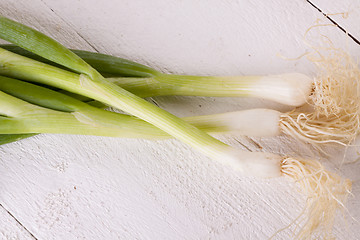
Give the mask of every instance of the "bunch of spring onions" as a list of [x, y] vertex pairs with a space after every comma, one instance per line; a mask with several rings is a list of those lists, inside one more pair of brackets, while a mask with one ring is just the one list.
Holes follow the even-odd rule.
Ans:
[[[210, 77], [175, 75], [164, 74], [145, 66], [126, 60], [106, 55], [79, 51], [71, 51], [54, 40], [35, 30], [1, 16], [0, 21], [0, 37], [16, 45], [3, 45], [0, 49], [0, 114], [2, 144], [40, 133], [89, 134], [93, 135], [155, 139], [172, 137], [184, 142], [211, 158], [230, 167], [244, 176], [267, 177], [287, 176], [298, 182], [300, 187], [307, 196], [307, 211], [303, 220], [299, 225], [296, 237], [300, 239], [310, 238], [314, 233], [327, 237], [331, 235], [331, 230], [337, 209], [342, 208], [351, 189], [351, 182], [327, 171], [318, 161], [299, 159], [262, 152], [248, 152], [235, 149], [208, 135], [215, 133], [237, 132], [241, 134], [255, 136], [273, 136], [283, 133], [297, 136], [304, 140], [316, 143], [333, 142], [346, 143], [350, 141], [358, 134], [358, 109], [345, 108], [343, 86], [349, 91], [355, 89], [338, 83], [338, 79], [345, 81], [345, 76], [341, 79], [335, 74], [336, 80], [327, 76], [314, 80], [302, 74], [296, 73], [268, 76]], [[222, 114], [192, 117], [181, 119], [153, 105], [141, 98], [160, 95], [231, 96], [255, 96], [277, 101], [293, 106], [300, 106], [307, 102], [313, 103], [314, 111], [309, 113], [282, 113], [267, 109], [258, 109]], [[128, 113], [127, 115], [103, 110], [108, 105]], [[359, 71], [354, 64], [354, 71]]]

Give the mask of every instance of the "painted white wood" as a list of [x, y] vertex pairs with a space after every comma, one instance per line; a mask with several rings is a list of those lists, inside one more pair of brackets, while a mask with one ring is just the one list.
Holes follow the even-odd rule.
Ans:
[[322, 12], [326, 14], [339, 24], [342, 27], [356, 38], [359, 40], [360, 36], [360, 28], [359, 24], [354, 24], [357, 20], [360, 13], [360, 1], [358, 0], [331, 1], [331, 5], [327, 0], [313, 0], [312, 3], [316, 6], [322, 10]]
[[[297, 217], [305, 203], [304, 197], [296, 191], [296, 185], [284, 178], [263, 180], [242, 177], [232, 170], [215, 163], [175, 140], [157, 142], [99, 137], [51, 135], [42, 135], [0, 147], [0, 201], [37, 239], [266, 239]], [[305, 59], [290, 61], [277, 57], [278, 52], [287, 57], [296, 57], [307, 51], [303, 38], [305, 32], [321, 15], [304, 1], [275, 0], [271, 1], [163, 1], [159, 0], [145, 1], [138, 0], [106, 1], [84, 0], [8, 1], [0, 0], [0, 10], [2, 14], [34, 27], [60, 41], [68, 47], [98, 51], [124, 57], [144, 63], [163, 71], [176, 73], [228, 75], [241, 74], [272, 74], [293, 71], [314, 74], [315, 68]], [[257, 107], [267, 107], [284, 111], [290, 108], [256, 99], [226, 99], [183, 97], [162, 97], [154, 99], [160, 106], [180, 116], [211, 113]], [[286, 137], [268, 138], [226, 137], [220, 138], [238, 148], [320, 158], [319, 153], [311, 146]], [[343, 175], [354, 180], [354, 196], [347, 207], [354, 217], [360, 217], [359, 192], [359, 163], [343, 165], [339, 171]], [[348, 229], [341, 221], [336, 225], [335, 234], [340, 239], [355, 239], [359, 232], [359, 224], [349, 220]], [[319, 33], [325, 34], [338, 44], [344, 43], [347, 37], [335, 28], [322, 28], [313, 32], [314, 40]], [[342, 149], [329, 147], [331, 161], [324, 163], [334, 171], [339, 165], [336, 161], [341, 158]], [[346, 23], [359, 37], [360, 33], [355, 26], [359, 19], [358, 15]], [[360, 57], [359, 45], [349, 42], [349, 48], [355, 57]], [[350, 149], [346, 160], [355, 160], [358, 156], [357, 149]], [[285, 233], [281, 233], [278, 239], [289, 239]], [[330, 6], [337, 1], [329, 1]]]
[[29, 232], [14, 219], [0, 204], [0, 239], [15, 240], [30, 240], [34, 239]]

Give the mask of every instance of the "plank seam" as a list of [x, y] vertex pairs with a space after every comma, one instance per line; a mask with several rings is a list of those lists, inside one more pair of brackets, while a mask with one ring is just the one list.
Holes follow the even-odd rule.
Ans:
[[360, 45], [360, 41], [356, 38], [350, 33], [346, 30], [340, 25], [330, 17], [328, 17], [330, 16], [322, 11], [322, 10], [309, 0], [306, 0], [309, 4], [317, 10], [332, 23], [343, 32], [350, 37], [353, 41], [359, 45]]
[[28, 232], [31, 237], [35, 240], [39, 240], [34, 236], [34, 234], [27, 229], [14, 215], [1, 204], [0, 203], [0, 207], [4, 209], [19, 225], [27, 232]]
[[42, 3], [53, 12], [56, 16], [57, 17], [67, 25], [73, 30], [75, 31], [77, 35], [87, 43], [95, 52], [99, 53], [99, 50], [84, 37], [70, 24], [58, 14], [50, 7], [43, 1], [45, 0], [41, 0]]

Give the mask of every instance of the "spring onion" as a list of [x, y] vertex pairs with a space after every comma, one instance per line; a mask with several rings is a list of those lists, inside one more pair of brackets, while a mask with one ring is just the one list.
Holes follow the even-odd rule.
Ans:
[[[52, 39], [30, 28], [5, 18], [0, 17], [0, 37], [42, 57], [58, 64], [73, 71], [73, 72], [33, 60], [0, 48], [0, 74], [12, 77], [40, 83], [59, 88], [94, 99], [122, 110], [147, 122], [174, 137], [190, 145], [206, 155], [240, 172], [244, 175], [264, 177], [277, 177], [283, 175], [288, 176], [300, 182], [304, 191], [309, 197], [308, 205], [309, 213], [309, 220], [304, 223], [298, 237], [307, 237], [320, 227], [332, 223], [334, 216], [334, 212], [345, 201], [351, 187], [351, 183], [325, 170], [319, 162], [290, 158], [268, 153], [253, 153], [236, 150], [212, 137], [183, 120], [151, 104], [107, 80], [98, 72], [75, 54]], [[0, 108], [1, 118], [5, 126], [12, 121], [17, 121], [19, 128], [23, 123], [23, 118], [35, 120], [40, 117], [44, 108], [10, 95], [4, 92], [0, 92], [0, 100], [7, 103]], [[70, 104], [70, 108], [61, 104], [57, 110], [50, 109], [51, 113], [62, 113], [66, 112], [82, 124], [95, 127], [101, 127], [106, 126], [107, 117], [103, 116], [104, 121], [98, 122], [95, 107], [90, 111]], [[265, 84], [263, 77], [242, 77], [245, 82], [241, 88], [245, 90], [252, 87], [261, 88], [258, 83]], [[283, 84], [284, 76], [270, 77]], [[58, 121], [45, 113], [46, 118], [54, 123]], [[178, 79], [178, 75], [168, 81]], [[307, 91], [312, 87], [308, 86]]]
[[[181, 95], [231, 97], [238, 96], [258, 96], [278, 101], [284, 104], [299, 105], [308, 102], [315, 110], [310, 112], [294, 111], [281, 114], [280, 126], [283, 133], [311, 143], [325, 143], [334, 142], [345, 145], [351, 143], [359, 133], [359, 100], [360, 72], [356, 63], [350, 56], [341, 50], [333, 48], [332, 54], [326, 57], [321, 55], [320, 59], [312, 59], [319, 68], [319, 76], [313, 80], [301, 74], [286, 74], [271, 76], [218, 77], [206, 76], [191, 76], [164, 74], [139, 64], [123, 59], [107, 55], [76, 50], [72, 50], [100, 72], [112, 77], [108, 80], [141, 97], [149, 97], [165, 95]], [[38, 58], [38, 56], [13, 45], [1, 45], [6, 49], [13, 52], [49, 63], [50, 61]], [[346, 94], [347, 98], [343, 98]], [[251, 79], [256, 81], [249, 81]]]
[[[245, 164], [246, 159], [240, 154], [235, 154], [232, 148], [166, 111], [159, 108], [114, 84], [106, 80], [93, 68], [72, 52], [54, 40], [35, 30], [6, 18], [0, 17], [0, 37], [42, 57], [68, 68], [81, 74], [67, 73], [69, 77], [63, 78], [56, 75], [57, 71], [67, 71], [29, 59], [2, 49], [0, 51], [0, 58], [2, 59], [1, 68], [8, 75], [28, 79], [32, 77], [33, 80], [92, 98], [120, 109], [144, 120], [161, 129], [180, 140], [190, 145], [211, 158], [218, 160], [226, 159], [224, 162], [229, 165], [234, 165], [239, 169], [252, 165], [252, 163]], [[260, 156], [259, 161], [263, 161], [265, 165], [269, 165], [269, 168], [279, 170], [279, 165], [270, 164], [266, 157], [262, 158]], [[86, 116], [87, 120], [91, 120], [91, 116]], [[55, 75], [55, 78], [48, 76]]]
[[[96, 108], [79, 100], [53, 90], [18, 80], [0, 76], [0, 90], [2, 95], [1, 104], [4, 105], [14, 104], [9, 107], [12, 110], [0, 110], [4, 116], [9, 116], [2, 118], [3, 122], [0, 126], [0, 134], [55, 133], [110, 136], [116, 137], [139, 138], [148, 138], [153, 139], [170, 137], [169, 135], [148, 123], [130, 115], [116, 113]], [[279, 131], [276, 127], [276, 121], [271, 121], [272, 118], [278, 119], [278, 112], [268, 109], [251, 109], [249, 110], [210, 115], [187, 117], [183, 119], [198, 128], [210, 133], [227, 133], [235, 132], [243, 135], [262, 136], [272, 136], [277, 133], [270, 131]], [[28, 111], [16, 110], [32, 104], [35, 111]], [[87, 116], [91, 115], [91, 122], [86, 123]], [[12, 112], [21, 112], [21, 119], [19, 119], [19, 115]], [[263, 121], [264, 117], [270, 121]], [[58, 119], [58, 121], [51, 121], [51, 119]], [[14, 97], [19, 99], [14, 102]], [[271, 126], [275, 122], [275, 126]]]
[[[123, 77], [149, 77], [154, 76], [161, 73], [154, 69], [138, 63], [121, 58], [103, 54], [80, 50], [70, 50], [88, 63], [91, 66], [104, 76]], [[9, 44], [0, 44], [0, 47], [4, 49], [35, 60], [39, 61], [59, 67], [63, 67], [62, 66], [40, 56], [26, 50], [15, 45]]]
[[[296, 109], [286, 113], [281, 113], [280, 124], [281, 132], [300, 139], [310, 143], [318, 144], [334, 142], [343, 145], [349, 145], [360, 132], [360, 70], [355, 60], [341, 49], [332, 48], [328, 56], [310, 59], [315, 62], [319, 73], [317, 77], [312, 80], [304, 75], [295, 73], [264, 77], [268, 82], [255, 81], [252, 86], [258, 89], [248, 88], [242, 94], [246, 95], [247, 90], [250, 96], [267, 97], [272, 94], [274, 100], [279, 96], [279, 102], [290, 105], [296, 105], [288, 102], [281, 102], [281, 99], [291, 100], [285, 96], [290, 94], [295, 98], [291, 101], [298, 101], [299, 105], [306, 102], [311, 106], [312, 110]], [[143, 97], [162, 95], [187, 95], [210, 96], [224, 96], [231, 97], [236, 96], [239, 85], [245, 82], [246, 76], [241, 80], [237, 77], [200, 77], [168, 75], [168, 81], [161, 79], [164, 77], [138, 78], [109, 78], [109, 80]], [[289, 85], [293, 85], [298, 90], [297, 94], [292, 89]], [[255, 80], [260, 78], [254, 76]]]
[[[104, 75], [114, 76], [108, 80], [115, 83], [119, 86], [141, 97], [149, 97], [165, 95], [207, 96], [222, 97], [258, 97], [275, 101], [284, 104], [294, 106], [300, 106], [304, 104], [308, 95], [310, 94], [313, 80], [304, 74], [296, 73], [289, 73], [276, 75], [262, 76], [235, 76], [231, 77], [219, 76], [190, 76], [184, 75], [164, 74], [145, 66], [124, 59], [102, 54], [76, 50], [71, 50], [75, 53], [98, 71]], [[53, 63], [21, 48], [11, 45], [1, 45], [2, 48], [20, 55], [49, 64]]]
[[[10, 134], [31, 132], [44, 133], [86, 134], [119, 137], [139, 137], [149, 139], [156, 139], [168, 137], [166, 133], [135, 117], [99, 109], [66, 95], [46, 88], [21, 81], [0, 76], [0, 112], [4, 115], [0, 119], [0, 133]], [[298, 235], [299, 239], [308, 237], [315, 231], [318, 226], [331, 226], [338, 206], [344, 203], [351, 188], [351, 183], [330, 172], [326, 171], [319, 162], [289, 158], [283, 158], [281, 169], [282, 174], [298, 181], [304, 191], [309, 197], [307, 204], [309, 219], [302, 219], [305, 223]], [[277, 111], [260, 109], [253, 109], [235, 113], [229, 113], [185, 118], [189, 122], [208, 132], [223, 132], [239, 130], [243, 128], [254, 129], [254, 121], [259, 121], [259, 113], [264, 116], [267, 111], [269, 116], [278, 117]], [[239, 129], [235, 129], [234, 115], [238, 118], [244, 117], [242, 124], [238, 125]], [[264, 124], [257, 125], [257, 129], [263, 128], [265, 133], [269, 127], [267, 121], [260, 121]], [[268, 171], [260, 165], [256, 169], [260, 171]], [[248, 156], [254, 161], [253, 153]], [[331, 233], [331, 228], [326, 230]], [[87, 118], [90, 114], [92, 119]], [[257, 133], [262, 134], [262, 130]]]
[[[295, 78], [283, 78], [291, 74], [263, 77], [268, 82], [255, 81], [255, 84], [246, 84], [247, 77], [209, 77], [189, 76], [162, 74], [145, 66], [139, 66], [132, 62], [106, 55], [73, 50], [100, 71], [113, 77], [108, 80], [139, 96], [144, 97], [164, 95], [226, 96], [258, 96], [262, 97], [273, 96], [273, 101], [277, 96], [280, 102], [285, 103], [298, 101], [298, 105], [307, 102], [315, 109], [311, 112], [293, 111], [281, 114], [280, 126], [283, 133], [296, 137], [311, 143], [325, 143], [334, 142], [345, 145], [351, 143], [359, 133], [360, 125], [359, 101], [360, 71], [355, 61], [346, 53], [340, 49], [329, 46], [332, 51], [328, 56], [320, 55], [320, 58], [312, 58], [319, 70], [319, 75], [313, 80], [303, 75], [294, 74]], [[35, 55], [13, 46], [4, 45], [8, 50], [31, 57]], [[123, 78], [130, 73], [135, 71], [138, 75], [132, 74], [133, 78]], [[260, 84], [257, 88], [249, 88], [245, 89], [241, 87], [247, 85], [255, 87]], [[285, 84], [281, 84], [280, 79], [284, 80]], [[254, 80], [260, 77], [253, 76]], [[287, 98], [289, 95], [295, 99]], [[294, 94], [298, 89], [302, 90]]]

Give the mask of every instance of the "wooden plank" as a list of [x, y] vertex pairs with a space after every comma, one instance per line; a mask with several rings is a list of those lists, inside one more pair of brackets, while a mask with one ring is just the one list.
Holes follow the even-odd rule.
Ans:
[[0, 220], [1, 218], [0, 225], [0, 238], [6, 240], [35, 240], [31, 233], [28, 232], [11, 214], [0, 205]]
[[322, 22], [326, 22], [331, 23], [331, 20], [335, 21], [335, 23], [339, 25], [339, 28], [342, 28], [355, 39], [352, 39], [360, 45], [360, 26], [357, 24], [353, 24], [357, 21], [360, 14], [360, 1], [356, 0], [332, 1], [331, 5], [325, 0], [313, 0], [309, 2], [313, 5], [313, 7], [319, 10], [328, 17], [332, 19], [327, 19], [326, 21], [324, 16]]
[[[90, 239], [94, 238], [115, 239], [265, 239], [290, 222], [301, 212], [305, 199], [301, 194], [294, 191], [295, 185], [283, 178], [263, 180], [242, 177], [232, 170], [211, 161], [175, 140], [156, 142], [137, 140], [76, 136], [42, 135], [34, 138], [1, 147], [0, 202], [39, 239]], [[312, 74], [315, 68], [307, 60], [289, 61], [277, 57], [277, 53], [290, 57], [296, 57], [304, 53], [307, 49], [303, 42], [303, 34], [321, 15], [303, 1], [276, 0], [271, 2], [257, 1], [222, 2], [216, 1], [124, 1], [120, 4], [116, 1], [20, 1], [0, 1], [1, 12], [5, 15], [32, 26], [55, 38], [69, 47], [99, 51], [133, 59], [168, 72], [192, 74], [261, 74], [297, 71]], [[268, 107], [285, 111], [289, 108], [261, 100], [247, 99], [215, 99], [174, 97], [154, 99], [159, 105], [181, 116], [210, 113], [258, 107]], [[285, 137], [271, 138], [220, 137], [225, 141], [239, 148], [319, 158], [319, 154], [310, 146]], [[358, 227], [352, 222], [347, 230], [342, 224], [337, 225], [336, 234], [340, 239], [351, 239], [359, 233]], [[320, 30], [341, 45], [347, 37], [331, 28], [324, 28]], [[340, 173], [352, 179], [360, 169], [359, 163], [343, 166]], [[348, 207], [354, 216], [359, 216], [359, 203], [353, 198]], [[332, 160], [341, 156], [339, 148], [330, 149]], [[356, 44], [349, 44], [355, 57], [359, 57]], [[358, 181], [354, 183], [355, 196], [359, 191]], [[347, 159], [356, 158], [355, 150]], [[337, 164], [328, 163], [329, 168], [334, 169]]]

